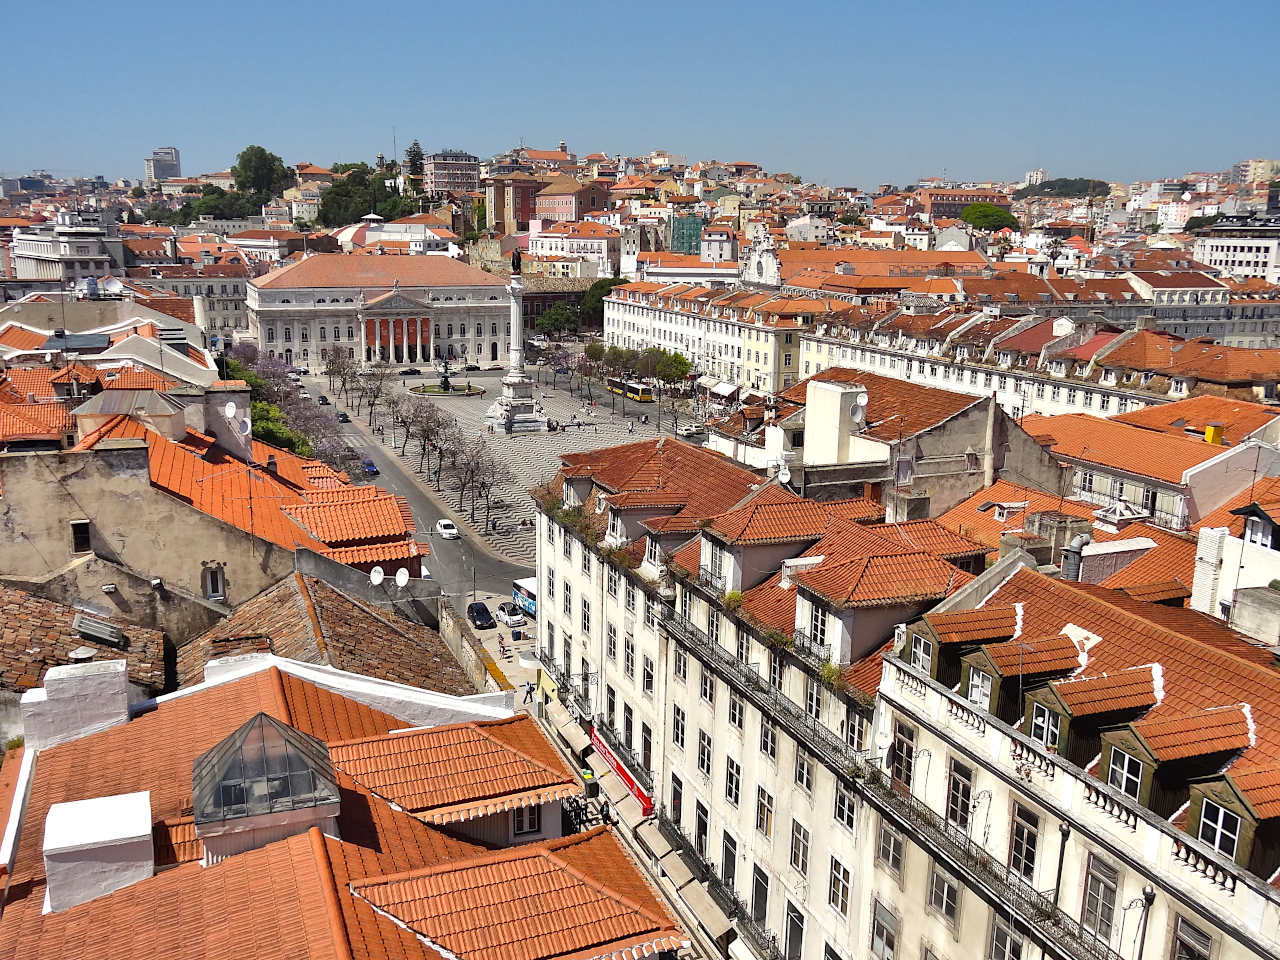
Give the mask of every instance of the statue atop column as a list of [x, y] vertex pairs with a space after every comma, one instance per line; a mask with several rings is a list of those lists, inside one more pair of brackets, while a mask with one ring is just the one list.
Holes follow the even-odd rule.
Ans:
[[547, 419], [533, 398], [533, 383], [524, 372], [523, 351], [523, 311], [522, 306], [524, 287], [521, 271], [521, 256], [518, 249], [512, 252], [511, 263], [512, 273], [507, 286], [510, 302], [509, 322], [510, 326], [508, 371], [502, 382], [502, 395], [495, 399], [486, 416], [486, 423], [508, 433], [546, 431]]
[[518, 247], [513, 250], [511, 258], [511, 272], [513, 276], [521, 276], [521, 255]]

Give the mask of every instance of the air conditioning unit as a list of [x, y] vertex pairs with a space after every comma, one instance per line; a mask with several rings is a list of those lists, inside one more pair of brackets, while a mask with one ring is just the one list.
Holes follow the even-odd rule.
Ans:
[[121, 648], [126, 647], [126, 640], [121, 628], [105, 620], [83, 612], [77, 612], [73, 620], [73, 627], [81, 636]]

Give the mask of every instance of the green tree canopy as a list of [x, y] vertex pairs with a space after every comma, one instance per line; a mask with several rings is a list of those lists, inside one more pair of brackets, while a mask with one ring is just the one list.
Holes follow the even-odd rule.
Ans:
[[375, 212], [386, 220], [394, 220], [417, 212], [416, 204], [386, 186], [387, 177], [362, 164], [349, 166], [350, 172], [344, 179], [337, 181], [322, 196], [318, 221], [325, 226], [334, 227], [356, 222], [369, 213]]
[[425, 158], [423, 149], [416, 138], [405, 151], [406, 165], [411, 176], [419, 177], [423, 175]]
[[691, 369], [690, 361], [682, 354], [663, 350], [663, 355], [657, 365], [655, 373], [656, 377], [669, 385], [683, 382]]
[[606, 349], [602, 341], [593, 340], [584, 348], [584, 353], [588, 360], [594, 363], [599, 363], [604, 360]]
[[354, 162], [336, 162], [330, 165], [329, 169], [335, 176], [346, 173], [352, 170], [361, 169], [367, 174], [372, 172], [372, 168], [366, 163], [362, 161]]
[[250, 145], [240, 152], [231, 171], [238, 191], [274, 195], [282, 190], [292, 180], [292, 175], [279, 156], [269, 152], [259, 145]]
[[142, 198], [146, 196], [146, 190], [141, 186], [134, 186], [130, 191], [130, 196], [136, 199]]
[[1014, 192], [1013, 199], [1017, 200], [1033, 196], [1066, 197], [1109, 196], [1110, 186], [1106, 181], [1086, 178], [1055, 178], [1021, 188]]
[[578, 324], [578, 316], [576, 311], [565, 303], [556, 303], [536, 318], [535, 329], [540, 333], [556, 338], [566, 333], [577, 330]]
[[1017, 220], [1009, 211], [990, 203], [981, 202], [968, 205], [961, 210], [960, 218], [980, 230], [989, 231], [995, 231], [1008, 227], [1016, 230], [1020, 226]]
[[583, 325], [589, 328], [595, 328], [603, 326], [603, 300], [614, 286], [629, 282], [625, 279], [616, 277], [599, 279], [593, 283], [584, 296], [580, 306], [580, 313]]
[[1209, 216], [1198, 216], [1189, 218], [1184, 225], [1183, 231], [1188, 233], [1212, 225], [1222, 218], [1221, 213]]

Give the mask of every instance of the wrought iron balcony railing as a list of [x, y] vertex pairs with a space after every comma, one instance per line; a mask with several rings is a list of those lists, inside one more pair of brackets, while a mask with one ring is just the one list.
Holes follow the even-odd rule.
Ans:
[[724, 577], [713, 573], [710, 567], [704, 566], [700, 566], [698, 576], [699, 583], [713, 591], [719, 593], [724, 592], [726, 582]]
[[594, 719], [594, 727], [606, 744], [619, 760], [624, 763], [637, 783], [649, 794], [653, 794], [653, 781], [652, 772], [642, 763], [640, 758], [631, 747], [625, 744], [618, 733], [601, 714]]
[[665, 606], [660, 619], [670, 635], [738, 688], [744, 696], [844, 780], [881, 814], [889, 816], [902, 830], [935, 855], [949, 862], [973, 890], [985, 890], [992, 901], [1015, 911], [1019, 922], [1048, 953], [1069, 960], [1120, 960], [1120, 956], [1023, 879], [914, 796], [906, 796], [894, 789], [877, 760], [855, 749], [772, 686], [674, 610]]
[[795, 630], [793, 651], [818, 666], [830, 662], [831, 647], [828, 643], [818, 641], [806, 630]]

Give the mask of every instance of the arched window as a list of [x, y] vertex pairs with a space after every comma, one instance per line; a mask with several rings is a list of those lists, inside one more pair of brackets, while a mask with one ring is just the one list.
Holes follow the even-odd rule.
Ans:
[[347, 340], [354, 340], [354, 328], [351, 326], [347, 326]]
[[332, 338], [335, 342], [341, 340], [340, 333], [340, 327], [334, 325], [333, 330], [333, 334]]
[[276, 333], [273, 327], [266, 330], [266, 339], [268, 343], [274, 343], [276, 339]]
[[441, 335], [440, 328], [440, 324], [436, 323], [434, 326], [434, 337], [440, 337]]
[[303, 360], [307, 360], [309, 356], [309, 351], [304, 348], [301, 353]]
[[292, 333], [291, 328], [285, 328], [283, 332], [283, 338], [284, 342], [291, 342], [292, 338]]
[[309, 341], [309, 330], [306, 326], [300, 329], [300, 341], [305, 343]]
[[348, 348], [348, 359], [354, 359], [355, 355], [354, 348]]
[[322, 325], [319, 329], [319, 341], [325, 341], [327, 336], [327, 330]]
[[447, 335], [449, 338], [453, 338], [453, 325], [449, 324], [447, 327]]
[[326, 360], [328, 357], [328, 352], [326, 348], [321, 348], [320, 352], [320, 356], [322, 360]]
[[346, 297], [343, 302], [348, 303], [352, 303], [353, 299], [349, 297]]
[[291, 303], [291, 300], [288, 298], [283, 298], [280, 303], [286, 304]]

